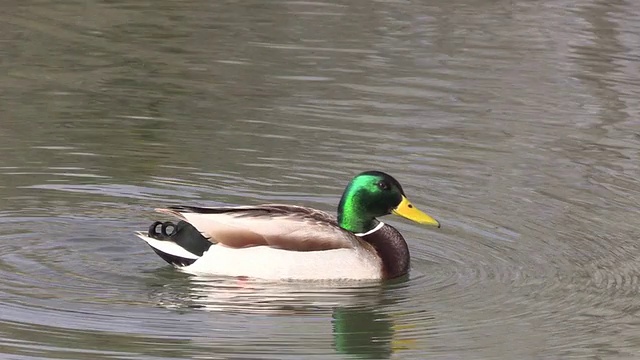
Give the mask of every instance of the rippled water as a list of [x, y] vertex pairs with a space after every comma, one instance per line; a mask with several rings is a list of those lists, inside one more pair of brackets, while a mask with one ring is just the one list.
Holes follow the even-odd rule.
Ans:
[[[640, 250], [638, 245], [640, 190], [640, 124], [639, 115], [640, 5], [630, 1], [501, 1], [353, 2], [71, 1], [5, 1], [0, 16], [0, 243], [0, 357], [10, 359], [312, 358], [561, 359], [630, 359], [640, 357]], [[411, 200], [444, 223], [438, 232], [389, 217], [409, 241], [413, 268], [408, 278], [384, 283], [271, 283], [252, 280], [190, 277], [167, 266], [132, 234], [149, 225], [154, 207], [178, 203], [208, 205], [286, 202], [333, 210], [346, 183], [356, 172], [377, 168], [398, 177]]]

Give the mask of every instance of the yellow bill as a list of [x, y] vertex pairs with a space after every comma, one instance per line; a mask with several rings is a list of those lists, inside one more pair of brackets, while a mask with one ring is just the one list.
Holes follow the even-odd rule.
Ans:
[[422, 224], [433, 226], [440, 228], [440, 223], [436, 220], [430, 216], [413, 206], [405, 196], [402, 196], [402, 200], [400, 204], [394, 209], [391, 211], [395, 214], [416, 222]]

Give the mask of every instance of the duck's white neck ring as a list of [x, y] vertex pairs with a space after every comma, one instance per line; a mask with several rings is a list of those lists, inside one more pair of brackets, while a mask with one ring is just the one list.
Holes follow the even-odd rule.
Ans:
[[379, 221], [378, 225], [377, 225], [372, 229], [364, 233], [355, 233], [355, 235], [359, 237], [363, 237], [371, 234], [377, 231], [382, 228], [385, 224], [381, 221]]

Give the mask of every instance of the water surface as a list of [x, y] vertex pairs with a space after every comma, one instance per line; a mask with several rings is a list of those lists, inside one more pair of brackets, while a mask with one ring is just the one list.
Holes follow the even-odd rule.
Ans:
[[[632, 359], [640, 353], [638, 206], [640, 202], [640, 126], [639, 113], [640, 5], [630, 1], [376, 1], [179, 2], [113, 1], [29, 1], [5, 1], [0, 17], [0, 279], [0, 351], [6, 359], [354, 358], [443, 359]], [[355, 173], [372, 169], [384, 170], [399, 179], [411, 201], [443, 222], [440, 230], [425, 229], [397, 218], [387, 218], [409, 241], [413, 266], [408, 278], [385, 283], [312, 284], [190, 277], [169, 267], [133, 235], [156, 218], [151, 209], [168, 204], [222, 205], [285, 202], [334, 211], [344, 186]]]

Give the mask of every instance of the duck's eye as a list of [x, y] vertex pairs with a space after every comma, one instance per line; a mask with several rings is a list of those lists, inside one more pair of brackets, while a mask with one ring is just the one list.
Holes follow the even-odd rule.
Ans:
[[390, 187], [388, 183], [384, 181], [379, 181], [377, 185], [382, 190], [388, 190]]

